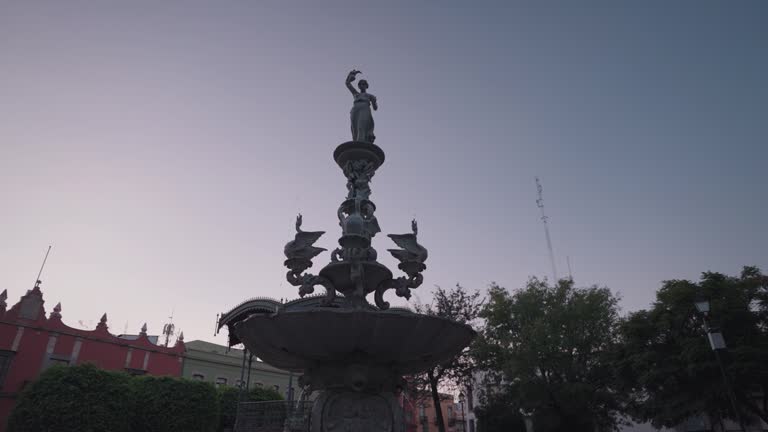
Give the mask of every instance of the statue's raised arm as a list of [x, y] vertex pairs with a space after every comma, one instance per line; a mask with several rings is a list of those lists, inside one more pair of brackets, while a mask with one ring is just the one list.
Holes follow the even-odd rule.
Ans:
[[358, 93], [357, 89], [356, 89], [352, 86], [352, 82], [356, 79], [356, 75], [361, 73], [361, 71], [353, 69], [353, 70], [348, 73], [345, 83], [347, 88], [348, 88], [353, 95], [357, 95]]

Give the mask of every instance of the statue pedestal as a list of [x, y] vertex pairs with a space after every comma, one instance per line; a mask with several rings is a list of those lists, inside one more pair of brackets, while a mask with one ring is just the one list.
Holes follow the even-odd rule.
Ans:
[[312, 407], [310, 432], [404, 432], [404, 415], [397, 394], [398, 388], [402, 388], [403, 381], [394, 367], [383, 365], [372, 365], [363, 353], [350, 353], [350, 362], [326, 364], [308, 369], [302, 379], [312, 387], [323, 390]]
[[374, 393], [358, 392], [340, 389], [324, 391], [317, 399], [312, 409], [310, 432], [405, 432], [404, 424], [403, 411], [398, 402], [398, 398], [392, 393]]

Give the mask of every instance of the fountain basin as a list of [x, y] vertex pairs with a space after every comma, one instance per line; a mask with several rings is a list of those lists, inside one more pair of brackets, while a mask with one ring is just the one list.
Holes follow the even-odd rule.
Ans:
[[356, 141], [350, 141], [342, 144], [337, 147], [334, 152], [334, 159], [340, 168], [344, 169], [347, 162], [352, 161], [367, 161], [373, 163], [375, 169], [381, 166], [385, 159], [385, 155], [382, 149], [376, 145], [371, 143]]
[[376, 367], [390, 368], [400, 374], [418, 373], [454, 357], [474, 339], [475, 332], [468, 326], [442, 318], [403, 311], [379, 311], [330, 308], [313, 309], [254, 315], [235, 325], [235, 331], [238, 337], [250, 351], [267, 363], [278, 368], [299, 372], [325, 365], [348, 364], [352, 361]]

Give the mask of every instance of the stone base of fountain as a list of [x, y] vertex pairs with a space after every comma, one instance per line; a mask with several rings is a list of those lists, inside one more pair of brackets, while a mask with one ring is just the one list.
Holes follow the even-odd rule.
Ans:
[[392, 393], [380, 393], [376, 394], [341, 390], [329, 390], [323, 392], [314, 403], [310, 425], [310, 432], [346, 432], [350, 431], [371, 432], [404, 432], [404, 424], [403, 413], [396, 396]]

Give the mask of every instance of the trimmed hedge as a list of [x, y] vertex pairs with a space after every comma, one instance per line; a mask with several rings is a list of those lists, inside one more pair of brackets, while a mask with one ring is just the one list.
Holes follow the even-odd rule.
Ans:
[[145, 376], [136, 378], [133, 383], [136, 415], [132, 416], [132, 425], [134, 431], [159, 432], [209, 432], [214, 431], [219, 422], [219, 401], [217, 392], [211, 384], [178, 378]]
[[[39, 379], [30, 385], [20, 394], [17, 405], [9, 419], [8, 432], [211, 432], [217, 430], [223, 422], [219, 415], [222, 403], [229, 411], [229, 390], [221, 391], [221, 397], [214, 386], [209, 383], [169, 377], [132, 377], [124, 373], [106, 371], [90, 365], [71, 367], [55, 366], [44, 372]], [[235, 398], [236, 403], [237, 391], [233, 389]]]
[[128, 375], [105, 371], [89, 365], [69, 368], [60, 366], [54, 366], [43, 373], [40, 378], [25, 389], [20, 396], [16, 407], [9, 418], [8, 432], [102, 432], [106, 431], [123, 432], [132, 432], [130, 417], [133, 413], [133, 399], [129, 396], [131, 392], [131, 379]]
[[[219, 389], [219, 397], [220, 415], [219, 430], [222, 431], [233, 428], [234, 426], [237, 407], [238, 396], [240, 389], [232, 387], [223, 387]], [[282, 394], [272, 389], [266, 388], [255, 388], [242, 396], [242, 402], [270, 401], [283, 400]]]

